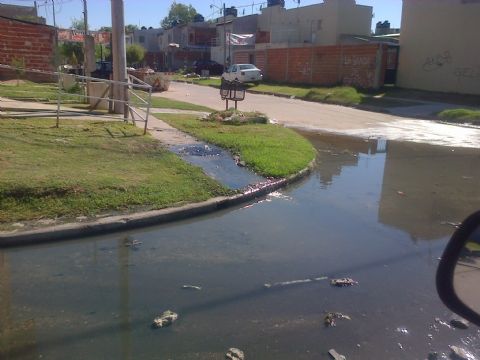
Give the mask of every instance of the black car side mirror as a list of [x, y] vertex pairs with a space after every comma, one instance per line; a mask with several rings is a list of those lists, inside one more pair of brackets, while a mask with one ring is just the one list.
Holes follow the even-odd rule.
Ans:
[[444, 251], [437, 270], [436, 281], [437, 290], [440, 297], [443, 302], [449, 309], [480, 327], [480, 210], [467, 218], [459, 227], [455, 232]]

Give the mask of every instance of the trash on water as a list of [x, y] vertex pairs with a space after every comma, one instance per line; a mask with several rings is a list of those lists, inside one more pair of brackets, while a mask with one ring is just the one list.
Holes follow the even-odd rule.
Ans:
[[166, 310], [161, 315], [153, 319], [152, 327], [157, 328], [161, 328], [169, 326], [178, 319], [178, 314], [170, 310]]
[[181, 288], [185, 290], [195, 290], [199, 291], [202, 290], [202, 287], [194, 285], [190, 285], [186, 284], [188, 285], [182, 285], [182, 287]]
[[340, 354], [334, 349], [330, 349], [328, 353], [329, 353], [330, 357], [334, 360], [346, 360], [346, 358], [345, 356]]
[[227, 352], [225, 356], [225, 359], [232, 360], [243, 360], [245, 359], [243, 351], [239, 349], [235, 348], [230, 348]]
[[439, 223], [442, 225], [449, 225], [453, 227], [457, 228], [459, 227], [461, 223], [457, 222], [447, 221], [443, 221]]
[[469, 327], [469, 322], [466, 320], [462, 318], [458, 317], [455, 317], [450, 320], [450, 325], [456, 328], [461, 329], [468, 329]]
[[328, 312], [325, 317], [324, 320], [325, 326], [330, 327], [335, 327], [336, 325], [336, 320], [338, 319], [351, 320], [350, 316], [347, 315], [339, 312]]
[[455, 346], [449, 346], [450, 350], [452, 351], [453, 359], [466, 360], [476, 360], [475, 356], [462, 348]]
[[266, 288], [283, 287], [287, 286], [303, 284], [308, 283], [325, 280], [329, 278], [327, 277], [318, 277], [316, 278], [310, 278], [306, 279], [289, 281], [272, 283], [265, 283], [264, 286]]
[[406, 335], [410, 334], [409, 333], [408, 329], [404, 327], [398, 327], [396, 330], [396, 332]]
[[128, 247], [136, 248], [137, 247], [142, 244], [142, 242], [138, 240], [133, 239], [132, 241], [128, 240], [125, 242], [125, 246]]
[[445, 321], [441, 320], [440, 318], [436, 317], [435, 320], [435, 322], [439, 324], [449, 328], [452, 329], [452, 326]]
[[358, 285], [358, 282], [350, 278], [340, 278], [338, 279], [332, 279], [331, 281], [331, 285], [334, 286], [341, 287], [345, 287], [354, 285]]

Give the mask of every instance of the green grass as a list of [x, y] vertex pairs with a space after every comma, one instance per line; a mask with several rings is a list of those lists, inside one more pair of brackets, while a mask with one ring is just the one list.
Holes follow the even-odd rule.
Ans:
[[214, 111], [214, 110], [205, 106], [192, 104], [187, 102], [180, 101], [154, 96], [151, 101], [152, 107], [159, 108], [186, 110], [199, 111], [210, 112]]
[[234, 154], [238, 154], [245, 163], [256, 172], [265, 176], [284, 177], [295, 173], [306, 167], [315, 156], [315, 151], [312, 145], [304, 138], [292, 130], [278, 125], [262, 124], [229, 125], [216, 121], [203, 121], [193, 115], [159, 114], [157, 116], [171, 125], [198, 138], [230, 150]]
[[[6, 83], [0, 82], [0, 97], [3, 97], [15, 100], [21, 100], [42, 102], [49, 103], [53, 102], [56, 103], [58, 95], [58, 85], [51, 83], [42, 83], [40, 84], [28, 81], [21, 81], [18, 87], [14, 82]], [[76, 102], [76, 103], [80, 102], [83, 98], [78, 96], [67, 94], [62, 94], [61, 98], [63, 102], [67, 101]]]
[[229, 190], [205, 175], [200, 169], [187, 164], [164, 148], [158, 141], [149, 136], [142, 136], [140, 129], [122, 122], [95, 122], [62, 120], [60, 128], [54, 128], [54, 121], [44, 119], [20, 120], [0, 119], [0, 228], [6, 228], [9, 223], [56, 217], [70, 218], [82, 215], [90, 216], [101, 213], [115, 211], [126, 212], [139, 209], [157, 209], [186, 203], [202, 201], [215, 196], [229, 194]]
[[[296, 98], [312, 101], [330, 103], [344, 105], [356, 105], [362, 102], [364, 95], [354, 88], [347, 86], [325, 87], [318, 87], [307, 85], [281, 84], [277, 83], [267, 83], [263, 82], [258, 85], [247, 83], [246, 85], [249, 90], [256, 92], [268, 93], [288, 96], [292, 96]], [[221, 81], [220, 79], [184, 79], [182, 80], [187, 80], [196, 84], [201, 85], [220, 87]]]
[[480, 124], [480, 110], [474, 110], [461, 108], [457, 109], [444, 110], [437, 115], [443, 120], [458, 123], [467, 123]]

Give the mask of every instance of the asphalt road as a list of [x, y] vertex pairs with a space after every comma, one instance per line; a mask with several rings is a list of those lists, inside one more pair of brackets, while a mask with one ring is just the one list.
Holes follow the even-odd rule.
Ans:
[[[267, 114], [273, 122], [277, 122], [285, 126], [318, 132], [328, 132], [370, 138], [379, 138], [390, 140], [412, 141], [437, 145], [480, 148], [480, 129], [440, 123], [436, 122], [362, 110], [341, 106], [317, 103], [287, 98], [247, 93], [244, 101], [238, 103], [239, 110], [248, 111], [259, 111]], [[169, 91], [155, 94], [153, 95], [206, 106], [220, 110], [225, 108], [225, 102], [220, 99], [219, 90], [211, 87], [176, 82], [172, 82]], [[431, 107], [431, 105], [420, 105], [409, 108], [402, 108], [403, 114], [413, 113], [417, 114], [422, 112], [422, 107]], [[391, 109], [394, 114], [395, 109]]]
[[[290, 127], [325, 130], [329, 129], [334, 130], [359, 129], [394, 120], [391, 116], [340, 106], [323, 104], [267, 95], [253, 94], [247, 93], [244, 101], [238, 103], [239, 110], [246, 111], [258, 111], [266, 113], [272, 120]], [[156, 94], [160, 96], [206, 106], [219, 110], [225, 109], [225, 102], [220, 99], [219, 90], [211, 87], [176, 82], [172, 82], [169, 91]], [[232, 101], [229, 106], [234, 106]]]

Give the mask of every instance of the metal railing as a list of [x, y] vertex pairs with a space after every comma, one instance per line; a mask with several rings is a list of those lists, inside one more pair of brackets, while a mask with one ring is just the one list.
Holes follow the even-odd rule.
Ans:
[[[57, 119], [56, 126], [59, 127], [60, 117], [68, 114], [72, 114], [72, 110], [62, 111], [62, 95], [67, 95], [70, 97], [77, 97], [82, 100], [80, 102], [90, 101], [90, 99], [96, 100], [84, 113], [88, 114], [99, 107], [102, 101], [108, 102], [108, 114], [101, 114], [95, 113], [95, 116], [101, 117], [118, 119], [118, 116], [109, 115], [115, 110], [115, 104], [124, 104], [123, 111], [123, 120], [127, 122], [130, 114], [133, 125], [138, 121], [145, 122], [143, 134], [146, 134], [151, 105], [152, 86], [132, 75], [128, 75], [127, 81], [116, 81], [60, 72], [54, 72], [32, 69], [20, 68], [8, 65], [0, 64], [0, 69], [6, 69], [14, 71], [20, 71], [24, 73], [32, 73], [57, 78], [58, 88], [56, 118]], [[76, 83], [80, 83], [84, 93], [67, 92], [63, 83], [68, 76]], [[100, 96], [92, 95], [93, 89], [92, 83], [94, 84], [103, 83], [107, 85]], [[44, 108], [37, 111], [45, 112]], [[131, 97], [137, 101], [130, 101]], [[142, 93], [136, 93], [139, 89]], [[79, 111], [74, 113], [78, 115]]]

